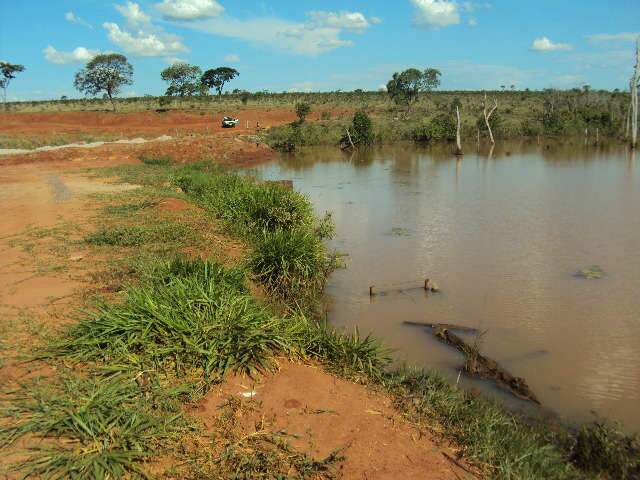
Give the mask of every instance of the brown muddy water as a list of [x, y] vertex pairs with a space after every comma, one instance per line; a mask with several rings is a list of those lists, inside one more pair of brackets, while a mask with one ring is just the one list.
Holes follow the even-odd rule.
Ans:
[[[498, 361], [513, 374], [525, 378], [544, 406], [536, 411], [576, 422], [592, 419], [593, 412], [621, 422], [627, 431], [640, 431], [640, 160], [621, 146], [586, 146], [580, 141], [562, 145], [520, 142], [498, 145], [490, 158], [487, 148], [466, 147], [467, 154], [457, 161], [450, 146], [421, 148], [410, 145], [387, 147], [350, 155], [335, 149], [312, 149], [260, 166], [255, 173], [265, 179], [292, 179], [296, 190], [306, 193], [320, 213], [332, 211], [338, 232], [331, 246], [346, 254], [346, 268], [335, 272], [328, 283], [329, 321], [338, 326], [375, 335], [395, 350], [397, 361], [438, 370], [455, 382], [463, 360], [458, 352], [434, 339], [428, 330], [403, 325], [403, 321], [454, 323], [485, 330], [480, 351]], [[516, 401], [489, 385], [461, 376], [460, 382], [496, 396], [516, 408], [531, 410], [524, 402]], [[576, 271], [595, 264], [605, 272], [601, 279], [576, 278]], [[426, 276], [438, 282], [442, 292], [429, 295], [419, 288]], [[369, 285], [390, 293], [370, 298]]]

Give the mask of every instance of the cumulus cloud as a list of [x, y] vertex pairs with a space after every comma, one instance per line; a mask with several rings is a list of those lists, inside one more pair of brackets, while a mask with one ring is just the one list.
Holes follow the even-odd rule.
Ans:
[[205, 21], [193, 22], [189, 24], [191, 28], [216, 35], [244, 40], [257, 45], [289, 53], [303, 55], [318, 55], [339, 48], [353, 45], [352, 41], [341, 36], [346, 32], [361, 33], [379, 20], [368, 19], [364, 14], [357, 12], [336, 12], [314, 11], [307, 14], [309, 20], [301, 22], [290, 21], [275, 17], [266, 17], [247, 19], [239, 19], [228, 16], [223, 16]]
[[456, 2], [447, 0], [410, 0], [415, 8], [415, 14], [414, 21], [417, 26], [428, 28], [435, 28], [444, 27], [460, 23], [460, 16], [459, 7]]
[[68, 22], [73, 23], [75, 23], [92, 29], [94, 27], [82, 18], [78, 16], [71, 11], [69, 11], [65, 13], [65, 18]]
[[59, 51], [49, 44], [43, 51], [46, 60], [51, 63], [58, 64], [65, 64], [83, 62], [87, 62], [100, 53], [98, 50], [92, 50], [82, 47], [78, 47], [70, 52]]
[[140, 7], [137, 3], [127, 1], [126, 5], [116, 5], [115, 7], [126, 20], [126, 26], [122, 28], [119, 24], [112, 22], [105, 22], [102, 26], [106, 29], [109, 40], [125, 52], [134, 56], [145, 57], [175, 57], [177, 54], [190, 51], [182, 42], [181, 37], [166, 32], [161, 28], [153, 25], [149, 16]]
[[563, 51], [572, 50], [573, 47], [571, 45], [564, 43], [555, 43], [547, 37], [539, 37], [534, 40], [532, 44], [531, 49], [537, 51], [542, 52]]
[[308, 14], [312, 22], [321, 27], [325, 27], [357, 31], [362, 31], [370, 27], [370, 22], [361, 12], [353, 12], [343, 11], [339, 12], [317, 11], [311, 11]]
[[142, 57], [156, 57], [171, 56], [188, 50], [182, 43], [180, 38], [174, 35], [164, 34], [159, 35], [154, 33], [141, 31], [134, 33], [121, 29], [118, 24], [106, 22], [102, 25], [108, 32], [108, 38], [116, 45], [129, 54]]
[[640, 32], [619, 32], [621, 33], [607, 34], [596, 34], [588, 36], [587, 38], [592, 41], [601, 42], [610, 42], [614, 41], [621, 42], [635, 42], [640, 36]]
[[169, 20], [184, 21], [192, 21], [215, 17], [220, 15], [225, 10], [216, 0], [163, 0], [161, 3], [155, 4], [156, 9], [163, 13], [164, 18]]
[[139, 4], [129, 1], [124, 5], [115, 5], [116, 10], [133, 26], [139, 26], [150, 25], [151, 20], [149, 16], [143, 12], [139, 5]]
[[240, 57], [236, 54], [229, 54], [224, 57], [224, 61], [227, 62], [232, 63], [236, 63], [240, 61]]

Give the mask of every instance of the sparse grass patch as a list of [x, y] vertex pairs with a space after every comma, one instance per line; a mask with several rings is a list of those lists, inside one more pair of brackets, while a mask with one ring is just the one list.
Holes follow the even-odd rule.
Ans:
[[185, 459], [189, 469], [182, 478], [195, 479], [207, 478], [225, 480], [229, 479], [250, 480], [261, 478], [268, 479], [296, 479], [327, 480], [339, 478], [338, 464], [344, 458], [339, 451], [331, 452], [325, 459], [315, 460], [307, 455], [294, 450], [288, 442], [286, 433], [269, 431], [270, 426], [264, 419], [256, 423], [254, 432], [246, 432], [241, 425], [242, 418], [251, 414], [253, 401], [245, 402], [231, 397], [221, 406], [215, 430], [221, 433], [215, 437], [208, 448], [198, 448], [196, 452]]
[[105, 207], [105, 213], [112, 215], [127, 215], [149, 208], [155, 207], [159, 203], [151, 200], [146, 200], [136, 203], [126, 203], [115, 205], [109, 205]]

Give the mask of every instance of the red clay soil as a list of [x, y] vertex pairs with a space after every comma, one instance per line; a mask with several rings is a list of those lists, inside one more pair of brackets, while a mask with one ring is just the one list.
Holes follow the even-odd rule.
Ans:
[[[0, 134], [11, 136], [38, 137], [72, 134], [85, 134], [89, 135], [112, 134], [117, 135], [121, 138], [132, 138], [139, 135], [148, 138], [165, 134], [172, 135], [190, 133], [210, 133], [223, 131], [221, 124], [222, 114], [209, 112], [197, 112], [171, 111], [160, 113], [154, 111], [129, 113], [107, 112], [54, 112], [32, 113], [0, 113]], [[234, 130], [246, 133], [248, 121], [250, 130], [255, 130], [258, 121], [262, 129], [293, 121], [296, 117], [293, 110], [276, 109], [272, 110], [247, 108], [226, 113], [239, 119], [240, 123]]]
[[265, 420], [272, 432], [288, 432], [288, 440], [293, 447], [317, 460], [325, 458], [339, 448], [344, 458], [340, 465], [341, 478], [374, 480], [417, 479], [459, 479], [476, 478], [455, 464], [450, 458], [455, 458], [455, 451], [436, 442], [432, 434], [419, 430], [403, 419], [393, 407], [389, 397], [332, 375], [315, 366], [289, 363], [285, 361], [279, 372], [256, 379], [234, 376], [210, 391], [198, 404], [190, 407], [188, 412], [201, 419], [207, 429], [214, 426], [221, 407], [230, 396], [252, 402], [254, 409], [246, 422], [248, 436], [252, 425], [261, 420]]

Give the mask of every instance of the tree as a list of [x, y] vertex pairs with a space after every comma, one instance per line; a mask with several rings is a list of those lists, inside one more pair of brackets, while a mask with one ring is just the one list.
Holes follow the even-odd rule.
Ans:
[[394, 73], [392, 78], [387, 84], [387, 91], [390, 97], [398, 104], [405, 104], [409, 110], [412, 104], [417, 100], [420, 92], [427, 92], [436, 89], [440, 84], [440, 79], [441, 73], [438, 69], [429, 68], [423, 71], [413, 68], [405, 70], [401, 73]]
[[229, 67], [219, 67], [217, 68], [208, 70], [204, 72], [201, 79], [201, 83], [210, 89], [215, 88], [220, 99], [224, 85], [239, 75], [239, 73], [236, 69]]
[[11, 80], [15, 78], [15, 74], [22, 72], [26, 69], [23, 65], [16, 64], [12, 64], [7, 62], [0, 62], [0, 86], [3, 90], [3, 101], [6, 107], [7, 97], [7, 89]]
[[297, 103], [295, 106], [295, 110], [297, 117], [298, 115], [299, 122], [300, 124], [304, 123], [305, 120], [307, 115], [311, 112], [311, 108], [309, 104], [304, 102], [300, 102], [302, 103]]
[[161, 72], [161, 77], [163, 81], [170, 82], [165, 94], [167, 96], [176, 96], [180, 97], [191, 96], [202, 93], [203, 89], [201, 80], [202, 72], [198, 66], [192, 65], [182, 62], [178, 62], [168, 67]]
[[490, 122], [491, 117], [494, 112], [498, 107], [498, 103], [497, 99], [494, 99], [494, 105], [491, 109], [487, 110], [488, 106], [487, 105], [487, 97], [485, 92], [483, 106], [483, 115], [484, 119], [490, 138], [492, 145], [495, 145], [495, 141], [492, 130]]
[[133, 82], [133, 67], [124, 55], [118, 54], [101, 54], [95, 56], [86, 66], [75, 75], [74, 87], [82, 93], [89, 95], [96, 95], [103, 91], [111, 102], [114, 112], [116, 109], [113, 97], [119, 93], [122, 85], [131, 85]]

